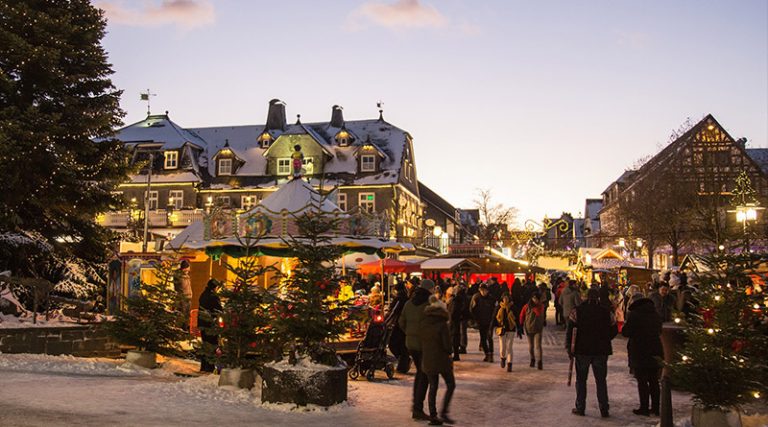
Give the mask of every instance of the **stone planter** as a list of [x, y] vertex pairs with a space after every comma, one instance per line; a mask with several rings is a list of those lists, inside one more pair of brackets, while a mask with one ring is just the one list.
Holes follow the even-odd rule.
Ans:
[[331, 406], [347, 400], [347, 368], [344, 364], [334, 367], [318, 365], [301, 364], [293, 367], [285, 362], [267, 364], [262, 371], [262, 402], [277, 403], [288, 403], [303, 406], [310, 404], [322, 406]]
[[220, 386], [232, 386], [243, 389], [249, 389], [253, 388], [256, 381], [256, 376], [252, 369], [232, 368], [223, 368], [220, 373], [218, 385]]
[[691, 420], [694, 427], [741, 427], [742, 425], [740, 415], [737, 410], [705, 409], [697, 404], [692, 407], [692, 416]]
[[156, 359], [157, 355], [155, 352], [141, 351], [132, 350], [127, 352], [126, 357], [126, 362], [131, 363], [137, 366], [145, 368], [152, 369], [156, 367], [157, 365]]

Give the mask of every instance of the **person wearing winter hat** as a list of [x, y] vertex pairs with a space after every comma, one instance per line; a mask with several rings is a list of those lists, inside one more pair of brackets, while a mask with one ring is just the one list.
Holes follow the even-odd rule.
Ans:
[[435, 285], [431, 279], [423, 279], [413, 291], [412, 295], [406, 303], [398, 320], [398, 324], [401, 330], [405, 332], [406, 338], [406, 347], [413, 360], [416, 367], [416, 373], [414, 377], [412, 411], [412, 418], [416, 420], [427, 420], [431, 419], [424, 413], [423, 407], [428, 387], [428, 379], [422, 368], [422, 349], [421, 324], [424, 318], [424, 312]]
[[[449, 315], [446, 306], [435, 294], [429, 297], [429, 303], [424, 310], [424, 317], [421, 325], [422, 369], [428, 380], [429, 391], [428, 397], [430, 425], [440, 425], [446, 422], [450, 424], [455, 423], [448, 416], [449, 408], [452, 396], [455, 389], [455, 380], [452, 361], [450, 356], [453, 349], [451, 336], [447, 324]], [[445, 392], [439, 419], [437, 411], [436, 399], [440, 376], [442, 376], [447, 388]]]

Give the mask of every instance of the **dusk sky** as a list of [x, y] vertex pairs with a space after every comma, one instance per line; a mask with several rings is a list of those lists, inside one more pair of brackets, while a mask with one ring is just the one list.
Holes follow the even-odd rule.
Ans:
[[304, 122], [329, 121], [332, 104], [343, 105], [346, 119], [376, 118], [378, 100], [384, 102], [384, 119], [413, 135], [418, 178], [458, 207], [472, 207], [477, 188], [492, 188], [495, 200], [520, 209], [519, 221], [583, 212], [585, 198], [596, 197], [629, 166], [665, 146], [671, 133], [690, 117], [694, 122], [710, 112], [735, 138], [748, 137], [748, 147], [768, 146], [768, 3], [764, 0], [724, 1], [610, 1], [328, 0], [240, 1], [233, 0], [93, 1], [108, 12], [109, 25], [104, 44], [115, 70], [113, 81], [123, 94], [126, 124], [144, 119], [147, 106], [139, 100], [139, 92], [151, 88], [153, 113], [169, 110], [171, 119], [185, 127], [264, 124], [269, 99], [285, 100], [289, 122], [300, 113]]

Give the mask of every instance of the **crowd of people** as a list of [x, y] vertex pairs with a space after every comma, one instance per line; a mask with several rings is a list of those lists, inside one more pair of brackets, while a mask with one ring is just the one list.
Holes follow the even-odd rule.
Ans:
[[[669, 273], [642, 285], [621, 286], [595, 283], [589, 286], [582, 282], [562, 277], [552, 277], [552, 287], [542, 281], [537, 284], [532, 275], [508, 285], [492, 278], [467, 285], [462, 281], [409, 278], [395, 288], [394, 297], [400, 311], [398, 325], [390, 342], [390, 349], [400, 360], [398, 368], [402, 373], [408, 371], [408, 362], [412, 360], [416, 370], [413, 388], [412, 419], [427, 420], [431, 426], [454, 422], [449, 415], [451, 397], [456, 387], [453, 366], [467, 351], [467, 329], [476, 327], [480, 336], [479, 351], [484, 353], [484, 362], [494, 363], [494, 341], [498, 338], [498, 355], [501, 368], [508, 372], [513, 372], [513, 337], [527, 337], [531, 368], [543, 369], [542, 337], [546, 324], [547, 309], [552, 301], [555, 307], [555, 326], [566, 331], [564, 346], [576, 369], [576, 401], [572, 413], [578, 416], [585, 416], [588, 373], [591, 368], [595, 381], [599, 410], [602, 417], [610, 417], [607, 381], [607, 360], [613, 352], [612, 340], [620, 333], [628, 339], [628, 368], [637, 380], [639, 407], [632, 411], [639, 416], [659, 416], [659, 381], [663, 354], [660, 335], [662, 324], [680, 316], [689, 316], [695, 312], [695, 288], [689, 285], [686, 276]], [[436, 396], [440, 376], [446, 384], [444, 399], [438, 412]], [[428, 414], [424, 410], [424, 400], [428, 396]]]

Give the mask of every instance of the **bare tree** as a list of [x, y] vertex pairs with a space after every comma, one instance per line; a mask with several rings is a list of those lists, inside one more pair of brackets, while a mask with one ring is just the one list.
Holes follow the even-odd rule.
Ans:
[[474, 202], [475, 207], [479, 210], [480, 219], [480, 223], [478, 227], [478, 236], [483, 243], [489, 246], [493, 246], [494, 241], [499, 240], [508, 230], [511, 224], [516, 221], [517, 213], [517, 209], [513, 207], [507, 207], [500, 203], [493, 202], [490, 189], [478, 189], [476, 198]]

